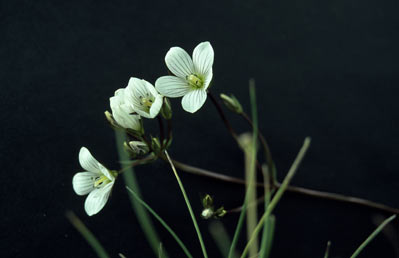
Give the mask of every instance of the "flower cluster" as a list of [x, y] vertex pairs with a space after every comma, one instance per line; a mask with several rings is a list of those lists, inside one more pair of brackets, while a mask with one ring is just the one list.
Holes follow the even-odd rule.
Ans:
[[[167, 97], [174, 98], [183, 97], [181, 102], [184, 110], [191, 113], [198, 111], [206, 101], [208, 88], [211, 82], [213, 74], [212, 68], [214, 59], [214, 52], [210, 42], [202, 42], [195, 48], [191, 58], [186, 51], [179, 47], [172, 47], [165, 56], [165, 64], [173, 75], [163, 76], [157, 79], [154, 86], [146, 80], [130, 77], [127, 87], [118, 89], [110, 99], [111, 113], [106, 110], [105, 115], [113, 127], [122, 128], [139, 139], [144, 133], [142, 118], [152, 119], [161, 114], [166, 120], [171, 118], [170, 104]], [[85, 210], [89, 216], [96, 214], [103, 208], [108, 199], [118, 173], [107, 169], [92, 156], [86, 147], [82, 147], [79, 154], [80, 165], [87, 171], [77, 173], [72, 180], [73, 188], [78, 195], [88, 195], [85, 204]], [[148, 152], [150, 146], [141, 141], [132, 141], [125, 145], [130, 153], [141, 155]], [[160, 144], [161, 149], [164, 143]]]

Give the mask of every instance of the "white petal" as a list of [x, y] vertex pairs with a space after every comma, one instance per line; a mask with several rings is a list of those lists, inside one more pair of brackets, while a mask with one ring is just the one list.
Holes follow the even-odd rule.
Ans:
[[173, 76], [163, 76], [159, 78], [158, 78], [155, 84], [156, 89], [163, 95], [169, 97], [180, 97], [186, 95], [191, 89], [191, 88], [184, 78], [183, 79]]
[[187, 53], [186, 51], [179, 47], [172, 47], [167, 53], [165, 57], [165, 61], [168, 68], [173, 74], [179, 77], [184, 79], [187, 75], [189, 75], [194, 72], [194, 68], [193, 63], [191, 58]]
[[160, 94], [158, 92], [152, 84], [144, 80], [143, 80], [145, 83], [147, 91], [148, 92], [154, 97], [155, 97]]
[[125, 101], [126, 103], [130, 103], [132, 104], [135, 111], [136, 111], [136, 107], [140, 106], [140, 100], [138, 96], [142, 96], [138, 93], [144, 94], [145, 96], [146, 91], [146, 87], [144, 81], [143, 83], [140, 79], [133, 77], [131, 77], [129, 81], [128, 85], [126, 88], [125, 97]]
[[109, 180], [114, 181], [115, 181], [115, 178], [106, 167], [101, 164], [100, 165], [100, 170], [102, 174], [106, 176]]
[[211, 80], [212, 82], [213, 73], [213, 69], [211, 68], [205, 76], [203, 89], [205, 90], [209, 87]]
[[105, 205], [108, 199], [112, 189], [112, 187], [114, 183], [112, 182], [105, 185], [105, 186], [101, 188], [95, 189], [87, 196], [85, 203], [85, 209], [86, 213], [90, 216], [97, 214]]
[[208, 42], [202, 42], [194, 49], [193, 54], [193, 61], [196, 72], [202, 75], [204, 75], [208, 73], [208, 72], [212, 67], [214, 60], [214, 52], [212, 47], [210, 43]]
[[162, 106], [163, 100], [163, 96], [158, 94], [155, 99], [155, 100], [151, 106], [150, 110], [150, 116], [153, 118], [157, 116]]
[[182, 100], [182, 105], [184, 110], [188, 112], [193, 113], [200, 109], [204, 103], [207, 97], [207, 94], [205, 90], [199, 89], [201, 90], [194, 90], [185, 95]]
[[81, 167], [90, 172], [98, 173], [99, 169], [99, 163], [91, 154], [89, 150], [85, 147], [81, 147], [79, 154], [79, 160]]
[[87, 194], [94, 189], [94, 181], [95, 177], [99, 176], [99, 173], [87, 172], [80, 172], [76, 174], [75, 174], [72, 181], [74, 191], [79, 195], [85, 195]]
[[137, 114], [138, 114], [143, 117], [148, 118], [154, 118], [152, 117], [151, 116], [145, 107], [140, 106], [136, 108], [136, 110]]
[[122, 106], [112, 110], [113, 116], [116, 122], [121, 126], [125, 128], [129, 128], [135, 130], [140, 130], [141, 126], [140, 120], [140, 116], [139, 115], [135, 115], [129, 114], [132, 112], [126, 112], [126, 109]]

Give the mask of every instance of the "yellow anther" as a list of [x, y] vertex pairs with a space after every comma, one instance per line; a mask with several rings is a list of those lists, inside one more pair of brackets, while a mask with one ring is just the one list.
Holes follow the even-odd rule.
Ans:
[[189, 84], [194, 87], [196, 88], [200, 88], [202, 87], [204, 83], [202, 79], [198, 76], [194, 74], [191, 74], [186, 77], [186, 78]]
[[94, 187], [98, 187], [103, 184], [108, 184], [106, 183], [112, 182], [104, 175], [102, 175], [102, 176], [95, 180], [94, 185]]
[[149, 108], [152, 106], [153, 102], [154, 101], [148, 98], [143, 98], [145, 97], [141, 98], [141, 103], [145, 106]]

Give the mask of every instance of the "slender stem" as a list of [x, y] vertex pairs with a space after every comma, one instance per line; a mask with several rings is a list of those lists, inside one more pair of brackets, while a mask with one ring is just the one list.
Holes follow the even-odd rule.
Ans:
[[165, 228], [172, 236], [179, 245], [183, 250], [186, 255], [191, 258], [193, 257], [179, 237], [177, 235], [170, 227], [154, 210], [145, 202], [139, 197], [137, 193], [135, 193], [132, 189], [127, 186], [126, 187], [126, 188], [138, 202], [146, 208]]
[[207, 258], [208, 256], [206, 250], [201, 233], [197, 222], [195, 216], [183, 185], [179, 177], [172, 161], [169, 156], [168, 152], [165, 150], [164, 152], [170, 164], [176, 178], [178, 182], [179, 186], [181, 190], [187, 206], [194, 225], [195, 229], [197, 233], [198, 237], [201, 247], [204, 257]]
[[226, 117], [221, 107], [221, 106], [214, 96], [212, 94], [208, 88], [208, 95], [210, 98], [212, 102], [215, 106], [220, 116], [226, 127], [234, 139], [237, 140], [237, 135], [229, 122]]
[[328, 241], [327, 244], [324, 256], [324, 258], [328, 258], [329, 257], [329, 253], [331, 244], [331, 241]]
[[255, 239], [261, 229], [263, 224], [270, 215], [281, 198], [290, 182], [295, 174], [302, 160], [303, 159], [310, 144], [310, 137], [306, 137], [304, 143], [292, 165], [286, 176], [283, 181], [283, 182], [271, 201], [266, 211], [262, 217], [259, 221], [258, 224], [252, 234], [252, 236], [249, 240], [241, 256], [241, 258], [247, 257], [246, 256], [252, 243]]
[[[271, 172], [270, 176], [273, 183], [276, 179], [275, 176], [275, 172], [274, 161], [273, 163], [271, 152], [267, 142], [265, 138], [261, 132], [259, 132], [258, 135], [265, 153], [265, 158]], [[252, 121], [249, 117], [245, 112], [242, 112], [241, 115], [248, 123], [251, 127], [254, 127], [254, 125]]]
[[[295, 186], [288, 186], [286, 190], [287, 192], [291, 192], [317, 198], [332, 200], [361, 206], [373, 209], [382, 211], [388, 213], [392, 213], [399, 214], [399, 209], [395, 208], [379, 203], [360, 198], [339, 194], [322, 191], [314, 190], [306, 188]], [[173, 160], [174, 165], [179, 168], [183, 171], [189, 173], [197, 175], [211, 178], [226, 182], [234, 183], [236, 184], [245, 185], [245, 180], [204, 169], [185, 164], [181, 162]], [[275, 182], [271, 187], [278, 190], [281, 186], [280, 182]], [[256, 185], [258, 187], [263, 187], [265, 184], [257, 182]], [[241, 211], [241, 207], [236, 209], [230, 210], [230, 212]]]
[[156, 158], [155, 157], [154, 155], [149, 155], [141, 159], [133, 161], [128, 165], [123, 167], [123, 168], [118, 171], [118, 174], [121, 174], [127, 170], [131, 169], [133, 167], [138, 166], [136, 165], [146, 164], [147, 162], [152, 160]]
[[89, 244], [94, 250], [100, 258], [108, 258], [110, 257], [101, 244], [94, 235], [84, 224], [72, 211], [68, 211], [67, 213], [66, 211], [66, 216], [70, 222], [81, 234]]
[[350, 258], [354, 258], [358, 256], [363, 249], [380, 233], [386, 225], [396, 218], [396, 215], [392, 215], [391, 217], [387, 218], [384, 222], [380, 224], [374, 232], [360, 245], [352, 255]]
[[160, 136], [161, 146], [163, 146], [164, 134], [164, 128], [162, 119], [160, 115], [158, 115], [157, 118], [159, 126]]

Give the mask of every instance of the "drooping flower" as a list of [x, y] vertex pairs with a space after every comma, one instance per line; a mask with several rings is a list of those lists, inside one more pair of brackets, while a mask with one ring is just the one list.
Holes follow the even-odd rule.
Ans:
[[112, 115], [115, 120], [121, 127], [126, 128], [132, 129], [136, 131], [140, 131], [141, 127], [140, 116], [136, 114], [132, 114], [134, 111], [133, 106], [127, 102], [125, 102], [126, 89], [121, 89], [116, 90], [114, 96], [110, 98], [110, 104], [112, 112]]
[[86, 171], [75, 174], [72, 181], [73, 188], [77, 195], [84, 195], [88, 194], [85, 203], [85, 210], [88, 215], [91, 216], [98, 213], [102, 209], [106, 203], [108, 199], [115, 181], [117, 174], [115, 171], [111, 171], [106, 168], [94, 158], [86, 147], [81, 147], [79, 154], [79, 160], [80, 164]]
[[153, 118], [157, 116], [162, 106], [163, 100], [163, 96], [158, 93], [152, 84], [144, 80], [141, 80], [137, 78], [131, 77], [128, 84], [126, 88], [125, 102], [131, 102], [136, 113], [144, 117], [149, 118]]
[[182, 102], [183, 109], [189, 112], [193, 113], [202, 107], [207, 97], [207, 93], [206, 91], [210, 84], [213, 75], [212, 68], [214, 60], [214, 52], [210, 42], [201, 42], [193, 51], [192, 60], [186, 51], [179, 47], [172, 47], [167, 53], [165, 57], [165, 61], [168, 68], [175, 76], [163, 76], [157, 79], [155, 86], [158, 91], [164, 96], [173, 98], [176, 97], [183, 97]]

